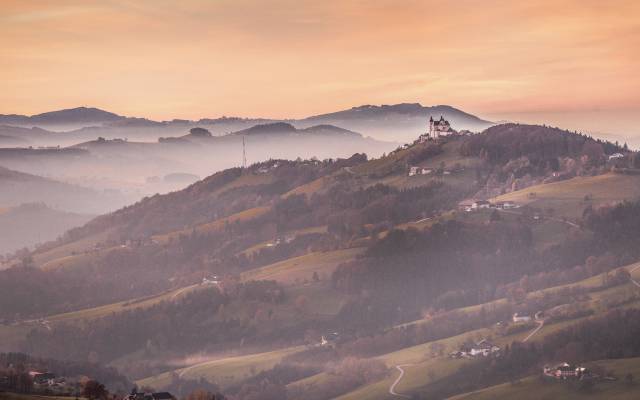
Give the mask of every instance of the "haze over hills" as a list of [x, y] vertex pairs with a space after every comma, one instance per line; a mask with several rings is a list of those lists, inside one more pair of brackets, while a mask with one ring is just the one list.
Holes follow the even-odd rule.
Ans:
[[[298, 130], [290, 123], [277, 122], [254, 125], [246, 129], [217, 137], [205, 128], [199, 127], [189, 129], [181, 125], [180, 132], [173, 137], [160, 137], [156, 142], [127, 140], [120, 138], [112, 139], [98, 137], [66, 147], [58, 148], [0, 149], [0, 164], [12, 169], [38, 175], [45, 175], [101, 190], [114, 190], [140, 198], [146, 195], [178, 189], [184, 186], [175, 182], [166, 184], [161, 181], [164, 176], [177, 173], [206, 176], [216, 171], [242, 164], [243, 136], [245, 136], [245, 155], [249, 163], [263, 161], [270, 158], [294, 159], [299, 157], [308, 158], [315, 157], [321, 159], [348, 156], [356, 152], [366, 152], [374, 157], [398, 147], [398, 143], [378, 141], [344, 129], [328, 125], [314, 126]], [[53, 133], [57, 141], [59, 136], [73, 135], [79, 139], [75, 132]], [[34, 129], [11, 128], [31, 133]], [[37, 136], [43, 133], [38, 129]], [[85, 132], [94, 128], [87, 128]]]
[[494, 123], [479, 118], [449, 105], [423, 106], [418, 103], [401, 103], [403, 104], [377, 106], [373, 105], [365, 105], [341, 111], [308, 117], [299, 121], [302, 126], [309, 124], [327, 123], [360, 132], [365, 132], [374, 137], [389, 140], [398, 140], [407, 141], [427, 131], [425, 122], [431, 116], [437, 119], [442, 116], [447, 120], [458, 130], [468, 130], [476, 132], [483, 130]]
[[95, 139], [99, 136], [107, 138], [126, 137], [131, 140], [154, 141], [160, 137], [172, 136], [196, 126], [204, 127], [217, 136], [249, 128], [256, 125], [278, 122], [287, 122], [299, 128], [305, 128], [322, 124], [333, 125], [358, 132], [380, 140], [393, 141], [405, 141], [425, 132], [425, 120], [431, 115], [438, 119], [441, 115], [448, 119], [459, 130], [481, 131], [492, 124], [489, 122], [450, 106], [443, 105], [428, 107], [415, 103], [377, 106], [368, 105], [301, 119], [279, 120], [260, 118], [238, 118], [234, 117], [206, 118], [195, 121], [186, 120], [154, 121], [142, 118], [132, 118], [93, 108], [82, 107], [45, 113], [33, 116], [13, 115], [0, 115], [0, 125], [5, 125], [30, 128], [35, 127], [68, 132], [52, 141], [23, 132], [21, 136], [37, 145], [67, 145]]
[[[361, 153], [340, 160], [269, 160], [246, 167], [222, 170], [177, 192], [152, 196], [112, 213], [98, 217], [34, 251], [7, 260], [8, 270], [0, 273], [1, 314], [10, 323], [0, 327], [0, 348], [60, 359], [97, 361], [117, 368], [140, 385], [178, 393], [203, 377], [211, 388], [236, 397], [265, 392], [266, 384], [278, 399], [387, 399], [390, 391], [425, 398], [443, 398], [535, 374], [546, 363], [557, 361], [597, 361], [608, 355], [594, 338], [608, 336], [579, 334], [608, 327], [627, 356], [636, 358], [638, 291], [634, 279], [640, 279], [637, 230], [640, 156], [619, 146], [558, 129], [533, 125], [503, 124], [473, 135], [454, 133], [436, 140], [418, 140], [378, 158], [369, 158]], [[233, 141], [285, 136], [306, 137], [310, 132], [280, 123], [263, 125], [241, 135], [214, 136], [198, 129], [177, 143], [94, 142], [83, 146], [113, 148], [132, 146], [194, 146], [183, 142], [212, 142], [212, 148]], [[501, 356], [446, 356], [487, 338], [500, 348]], [[350, 131], [324, 126], [315, 129], [319, 143], [334, 135], [352, 137]], [[530, 316], [528, 322], [512, 322], [514, 312]], [[537, 311], [544, 311], [544, 319], [532, 320]], [[405, 369], [399, 381], [397, 365]]]
[[12, 252], [25, 248], [31, 248], [35, 245], [40, 244], [54, 240], [68, 230], [82, 225], [94, 217], [87, 214], [79, 214], [53, 209], [42, 203], [31, 203], [3, 209], [0, 213], [0, 224], [3, 233], [0, 237], [0, 255]]
[[87, 188], [0, 167], [0, 255], [55, 239], [69, 229], [85, 223], [94, 215], [112, 211], [134, 200], [116, 192], [97, 191]]
[[80, 127], [96, 126], [125, 119], [125, 117], [106, 111], [95, 108], [79, 107], [75, 108], [47, 112], [30, 116], [13, 114], [7, 115], [0, 115], [0, 124], [24, 127], [38, 127], [47, 129], [62, 130], [76, 129]]

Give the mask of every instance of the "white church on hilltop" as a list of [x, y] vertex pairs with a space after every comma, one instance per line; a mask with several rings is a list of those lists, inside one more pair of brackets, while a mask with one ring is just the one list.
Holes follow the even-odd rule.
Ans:
[[442, 136], [446, 136], [451, 134], [455, 132], [451, 128], [449, 121], [445, 120], [442, 115], [439, 120], [434, 120], [431, 115], [429, 122], [428, 132], [424, 134], [419, 137], [419, 141], [422, 143], [428, 140], [438, 139]]
[[442, 115], [439, 120], [434, 120], [433, 117], [430, 117], [429, 124], [429, 136], [432, 138], [437, 138], [441, 136], [449, 135], [452, 131], [449, 121], [445, 120]]

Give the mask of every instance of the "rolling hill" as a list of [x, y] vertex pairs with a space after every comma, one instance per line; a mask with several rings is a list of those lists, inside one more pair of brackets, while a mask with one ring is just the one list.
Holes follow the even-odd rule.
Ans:
[[[442, 398], [481, 390], [507, 390], [500, 383], [520, 379], [525, 386], [543, 362], [570, 360], [596, 362], [607, 357], [639, 357], [633, 334], [637, 328], [632, 317], [640, 306], [638, 255], [635, 211], [637, 176], [630, 173], [635, 155], [629, 152], [614, 164], [605, 155], [622, 149], [579, 135], [550, 128], [505, 125], [477, 135], [456, 135], [437, 141], [415, 142], [377, 159], [358, 154], [340, 160], [271, 160], [218, 172], [180, 191], [148, 197], [135, 204], [98, 218], [14, 262], [32, 264], [0, 273], [0, 296], [12, 299], [12, 308], [1, 310], [8, 324], [0, 327], [0, 336], [8, 349], [21, 347], [43, 356], [98, 359], [121, 370], [142, 384], [173, 391], [191, 379], [205, 378], [231, 395], [247, 394], [265, 381], [285, 391], [287, 399], [385, 399], [391, 397]], [[449, 353], [484, 337], [504, 349], [502, 358], [449, 358]], [[628, 350], [609, 354], [584, 331], [603, 329], [617, 327], [610, 333], [617, 343], [628, 343]], [[459, 202], [489, 198], [494, 207], [466, 212], [458, 207]], [[297, 127], [277, 125], [257, 129], [267, 136], [281, 129], [304, 136]], [[514, 312], [528, 315], [543, 312], [537, 321], [512, 322]], [[514, 154], [505, 159], [491, 155], [507, 141]], [[544, 152], [558, 143], [569, 143], [551, 156]], [[514, 201], [513, 208], [499, 208], [498, 201]], [[339, 337], [333, 343], [320, 339], [330, 333]], [[410, 166], [427, 172], [409, 176]], [[533, 137], [542, 140], [541, 146], [528, 146]], [[583, 210], [589, 206], [595, 211], [583, 219]], [[46, 298], [44, 302], [17, 301], [31, 298]], [[581, 352], [572, 351], [571, 342], [579, 343]], [[606, 382], [595, 386], [604, 391]]]

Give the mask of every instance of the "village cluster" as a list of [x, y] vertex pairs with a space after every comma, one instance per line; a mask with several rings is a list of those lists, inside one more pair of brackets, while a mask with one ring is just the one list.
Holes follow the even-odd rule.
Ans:
[[[74, 378], [59, 376], [51, 372], [44, 372], [33, 370], [28, 372], [29, 381], [33, 383], [33, 387], [29, 392], [47, 395], [68, 396], [75, 396], [77, 399], [81, 392], [83, 384], [88, 379], [85, 377], [74, 377]], [[135, 388], [130, 394], [124, 397], [124, 400], [176, 400], [175, 396], [168, 392], [139, 392]], [[0, 394], [4, 387], [8, 387], [11, 377], [0, 374]]]
[[505, 201], [491, 202], [487, 200], [477, 200], [472, 202], [461, 202], [458, 206], [459, 210], [468, 212], [473, 211], [484, 209], [500, 209], [505, 210], [518, 208], [520, 206], [512, 201]]
[[[468, 342], [461, 345], [459, 349], [450, 353], [449, 358], [473, 358], [493, 356], [499, 356], [500, 354], [501, 348], [485, 338], [477, 342]], [[543, 313], [539, 311], [532, 318], [530, 315], [518, 313], [514, 313], [511, 319], [514, 324], [530, 323], [532, 320], [541, 321], [543, 320]], [[503, 325], [507, 322], [499, 322], [498, 325]]]
[[[60, 395], [77, 395], [79, 390], [80, 385], [79, 381], [63, 377], [59, 377], [52, 373], [46, 372], [34, 371], [28, 371], [29, 380], [33, 383], [33, 391], [39, 393], [44, 393]], [[0, 374], [0, 393], [3, 387], [9, 386], [10, 377]]]

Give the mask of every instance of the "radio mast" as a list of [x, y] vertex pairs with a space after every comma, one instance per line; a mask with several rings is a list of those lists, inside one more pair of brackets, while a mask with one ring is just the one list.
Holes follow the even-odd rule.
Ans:
[[243, 150], [242, 157], [243, 157], [242, 164], [242, 168], [245, 169], [246, 169], [246, 151], [245, 136], [243, 136], [242, 139]]

